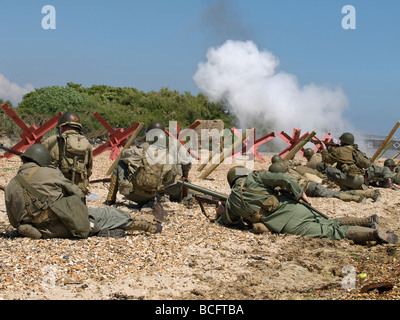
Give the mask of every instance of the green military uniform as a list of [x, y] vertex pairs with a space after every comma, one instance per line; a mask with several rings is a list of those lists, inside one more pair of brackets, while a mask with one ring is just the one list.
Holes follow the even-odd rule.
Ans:
[[81, 132], [82, 128], [79, 117], [73, 111], [66, 111], [59, 119], [57, 128], [60, 130], [60, 134], [52, 136], [47, 139], [42, 144], [47, 147], [50, 152], [52, 159], [52, 164], [61, 170], [65, 177], [77, 185], [81, 190], [84, 196], [88, 195], [89, 178], [92, 174], [93, 160], [93, 149], [88, 140]]
[[226, 202], [224, 211], [218, 219], [218, 223], [229, 226], [241, 227], [243, 218], [256, 224], [262, 222], [270, 231], [317, 238], [327, 238], [333, 240], [348, 238], [360, 243], [372, 240], [397, 243], [397, 235], [382, 231], [378, 231], [369, 227], [371, 218], [349, 220], [345, 218], [327, 219], [321, 216], [284, 194], [275, 194], [274, 189], [278, 187], [282, 190], [289, 192], [293, 198], [299, 200], [304, 192], [294, 179], [282, 173], [260, 172], [251, 172], [246, 176], [240, 174], [234, 179], [230, 178], [231, 170], [227, 175], [232, 190]]
[[394, 171], [393, 181], [395, 184], [400, 185], [400, 166], [398, 165], [394, 168], [393, 173]]
[[393, 173], [388, 167], [384, 166], [379, 166], [375, 164], [372, 164], [368, 169], [367, 167], [365, 174], [366, 180], [369, 184], [370, 183], [374, 181], [384, 181], [388, 179], [393, 179]]
[[345, 238], [346, 232], [353, 227], [340, 225], [340, 219], [329, 220], [321, 217], [304, 206], [284, 195], [278, 195], [277, 200], [276, 209], [271, 211], [266, 211], [262, 208], [268, 208], [268, 200], [274, 193], [274, 188], [279, 187], [293, 194], [295, 199], [300, 199], [303, 193], [303, 189], [295, 180], [288, 176], [281, 173], [260, 172], [250, 174], [246, 177], [241, 177], [236, 180], [231, 193], [226, 204], [225, 211], [218, 220], [219, 223], [227, 225], [239, 225], [242, 218], [256, 222], [260, 221], [270, 230], [279, 233], [285, 233], [303, 236], [334, 239], [337, 240]]
[[364, 171], [356, 166], [353, 156], [354, 147], [351, 145], [346, 145], [335, 148], [330, 152], [325, 148], [322, 152], [322, 158], [324, 163], [332, 165], [336, 163], [336, 167], [330, 166], [326, 166], [325, 173], [330, 181], [332, 181], [338, 185], [341, 190], [356, 189], [360, 189], [364, 182]]
[[[127, 212], [113, 208], [87, 208], [81, 201], [82, 194], [80, 188], [64, 177], [59, 169], [49, 165], [51, 160], [48, 150], [42, 145], [33, 145], [20, 157], [28, 159], [37, 158], [37, 154], [47, 152], [48, 162], [25, 161], [18, 171], [17, 176], [12, 179], [5, 189], [5, 202], [9, 221], [12, 226], [19, 230], [26, 230], [21, 227], [28, 227], [35, 233], [27, 235], [35, 238], [74, 237], [84, 238], [104, 230], [124, 229], [141, 230], [152, 232], [160, 231], [160, 227], [155, 220], [154, 215], [136, 218]], [[75, 225], [80, 231], [78, 236], [75, 230], [70, 227]], [[36, 150], [32, 158], [29, 154], [32, 150]]]
[[[322, 184], [317, 181], [319, 177], [315, 176], [313, 177], [307, 174], [303, 175], [294, 169], [289, 169], [285, 173], [292, 177], [302, 188], [307, 196], [312, 197], [335, 198], [345, 201], [349, 201], [362, 202], [366, 198], [370, 198], [376, 201], [380, 196], [379, 190], [353, 190], [341, 191], [330, 189], [325, 188]], [[282, 171], [272, 170], [270, 166], [270, 171], [275, 172], [284, 172], [283, 166]]]

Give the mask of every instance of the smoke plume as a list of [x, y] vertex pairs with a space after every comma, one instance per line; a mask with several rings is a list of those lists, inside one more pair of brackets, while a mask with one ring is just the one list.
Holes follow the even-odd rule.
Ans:
[[316, 131], [318, 137], [323, 136], [327, 133], [338, 134], [342, 133], [345, 127], [349, 131], [349, 124], [341, 117], [348, 104], [348, 99], [342, 90], [325, 85], [308, 84], [303, 86], [300, 85], [295, 75], [289, 73], [276, 70], [280, 63], [278, 58], [268, 51], [260, 51], [252, 41], [238, 41], [228, 40], [222, 46], [209, 49], [206, 55], [207, 61], [199, 63], [198, 69], [193, 78], [199, 89], [213, 102], [222, 100], [225, 104], [237, 117], [243, 130], [247, 128], [254, 127], [277, 132], [284, 131], [291, 135], [294, 128], [300, 129], [302, 133]]
[[1, 74], [0, 75], [0, 98], [5, 101], [8, 100], [15, 106], [22, 100], [24, 94], [34, 90], [34, 88], [31, 84], [27, 84], [23, 87], [21, 87], [15, 83], [11, 82]]

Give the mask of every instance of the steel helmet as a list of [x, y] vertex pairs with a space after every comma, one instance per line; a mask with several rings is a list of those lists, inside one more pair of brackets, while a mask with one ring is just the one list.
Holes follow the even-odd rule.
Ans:
[[384, 164], [385, 167], [394, 166], [392, 167], [396, 166], [396, 165], [393, 159], [386, 159], [384, 163]]
[[52, 159], [49, 151], [44, 145], [40, 144], [34, 144], [29, 147], [26, 150], [21, 156], [22, 159], [26, 158], [31, 160], [38, 164], [38, 165], [42, 167], [46, 166], [51, 165], [52, 161]]
[[228, 184], [230, 185], [231, 189], [234, 183], [239, 177], [246, 176], [252, 172], [253, 171], [243, 166], [234, 166], [236, 167], [232, 167], [228, 172], [227, 176]]
[[281, 162], [283, 161], [282, 157], [278, 155], [274, 155], [271, 159], [271, 163]]
[[303, 153], [303, 156], [307, 158], [311, 158], [312, 157], [314, 153], [313, 149], [309, 148], [306, 148]]
[[354, 138], [353, 134], [346, 132], [347, 133], [343, 133], [339, 138], [343, 145], [344, 144], [349, 145], [353, 145], [354, 143]]
[[165, 130], [165, 127], [163, 123], [159, 121], [152, 121], [148, 126], [147, 130], [145, 131], [147, 132], [153, 129], [158, 129]]
[[70, 111], [67, 111], [61, 115], [58, 121], [57, 127], [61, 127], [67, 125], [71, 127], [76, 128], [80, 130], [82, 129], [82, 125], [81, 125], [79, 116], [74, 112]]
[[279, 163], [278, 162], [276, 163], [272, 163], [274, 164], [270, 165], [269, 170], [270, 172], [275, 173], [283, 173], [285, 172], [285, 168]]

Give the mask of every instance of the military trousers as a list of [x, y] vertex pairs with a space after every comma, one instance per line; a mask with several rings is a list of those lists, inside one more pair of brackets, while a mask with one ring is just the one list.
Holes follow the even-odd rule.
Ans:
[[101, 208], [88, 208], [88, 211], [91, 228], [91, 235], [95, 234], [101, 230], [121, 228], [126, 229], [131, 223], [132, 225], [132, 220], [129, 213], [125, 211], [112, 207], [103, 207]]
[[[348, 226], [340, 225], [341, 219], [327, 219], [321, 216], [302, 205], [288, 198], [279, 197], [280, 207], [271, 215], [261, 217], [261, 221], [271, 230], [281, 233], [317, 238], [326, 238], [332, 240], [340, 240], [346, 238], [347, 231], [355, 226]], [[281, 222], [285, 222], [283, 227]]]
[[345, 173], [334, 167], [327, 167], [325, 171], [326, 174], [329, 180], [332, 181], [339, 186], [342, 191], [351, 189], [355, 190], [360, 189], [364, 182], [364, 177], [362, 176], [358, 176], [352, 177]]

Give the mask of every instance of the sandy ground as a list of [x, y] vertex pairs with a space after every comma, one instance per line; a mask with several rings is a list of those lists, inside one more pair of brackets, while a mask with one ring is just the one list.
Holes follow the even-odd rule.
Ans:
[[[152, 235], [141, 232], [129, 232], [125, 238], [119, 239], [93, 237], [83, 240], [61, 239], [37, 240], [11, 236], [14, 229], [9, 225], [3, 196], [0, 200], [0, 299], [49, 300], [210, 300], [315, 300], [399, 299], [400, 295], [399, 284], [399, 249], [397, 245], [356, 245], [348, 240], [335, 241], [269, 233], [256, 236], [251, 230], [238, 230], [226, 228], [212, 222], [203, 215], [198, 204], [169, 203], [164, 205], [167, 213], [161, 234]], [[364, 204], [342, 202], [337, 199], [312, 198], [312, 205], [332, 218], [347, 216], [365, 217], [374, 214], [380, 215], [380, 227], [400, 234], [399, 211], [399, 191], [381, 189], [382, 197], [377, 203], [369, 200]], [[230, 193], [225, 175], [231, 166], [240, 163], [235, 160], [234, 164], [222, 164], [205, 179], [199, 179], [198, 165], [194, 165], [190, 173], [191, 182], [224, 194]], [[0, 185], [6, 185], [15, 174], [21, 163], [18, 157], [14, 156], [10, 160], [0, 159]], [[108, 151], [95, 158], [93, 179], [106, 178], [105, 173], [113, 162]], [[108, 183], [91, 184], [91, 192], [101, 199], [87, 202], [90, 207], [101, 207], [108, 191]], [[136, 205], [119, 195], [117, 207], [124, 210], [139, 211]], [[391, 289], [386, 291], [372, 290], [362, 294], [363, 289], [368, 285], [387, 282]], [[265, 169], [270, 163], [270, 156], [264, 155], [266, 163], [256, 160], [255, 169]], [[208, 214], [213, 217], [216, 209], [210, 205], [207, 209]]]

